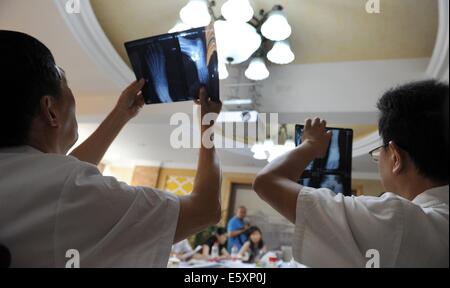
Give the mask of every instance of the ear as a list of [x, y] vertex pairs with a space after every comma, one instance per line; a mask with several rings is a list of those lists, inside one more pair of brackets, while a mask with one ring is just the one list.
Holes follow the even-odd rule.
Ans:
[[401, 148], [393, 142], [392, 141], [389, 145], [389, 150], [390, 148], [391, 153], [390, 157], [393, 165], [392, 166], [392, 172], [394, 175], [398, 175], [403, 172], [406, 163], [406, 159], [404, 159], [404, 155], [402, 152]]
[[49, 125], [54, 128], [56, 128], [60, 127], [57, 110], [56, 99], [53, 97], [47, 95], [43, 97], [42, 97], [40, 102], [41, 114], [42, 119]]

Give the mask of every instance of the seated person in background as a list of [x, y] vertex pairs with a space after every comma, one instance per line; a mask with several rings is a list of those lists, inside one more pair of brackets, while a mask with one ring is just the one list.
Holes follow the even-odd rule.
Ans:
[[[112, 111], [94, 133], [68, 156], [67, 153], [78, 139], [75, 98], [69, 87], [65, 72], [57, 66], [50, 50], [36, 39], [23, 33], [0, 30], [0, 132], [0, 242], [10, 250], [12, 257], [11, 267], [66, 267], [66, 252], [73, 249], [80, 254], [80, 267], [167, 267], [171, 245], [218, 222], [221, 216], [220, 199], [220, 164], [214, 148], [204, 144], [199, 152], [198, 169], [193, 191], [189, 196], [181, 197], [151, 188], [130, 186], [111, 177], [104, 177], [99, 171], [97, 166], [113, 141], [125, 125], [138, 114], [145, 102], [140, 92], [146, 81], [135, 81], [122, 93]], [[201, 117], [212, 112], [215, 116], [221, 111], [221, 103], [210, 102], [204, 88], [200, 93]], [[210, 125], [201, 126], [202, 139], [210, 139]]]
[[193, 250], [188, 240], [186, 239], [182, 241], [173, 245], [172, 248], [171, 256], [177, 257], [179, 259], [183, 261], [184, 261], [192, 255]]
[[259, 260], [260, 256], [267, 252], [267, 249], [262, 238], [262, 232], [258, 227], [252, 226], [247, 230], [248, 240], [242, 247], [239, 253], [239, 258], [243, 259], [249, 263], [254, 263]]
[[223, 259], [227, 259], [231, 256], [227, 251], [227, 241], [228, 237], [226, 229], [222, 227], [218, 227], [210, 238], [207, 239], [203, 245], [203, 248], [201, 258], [205, 259], [214, 258]]
[[246, 232], [249, 227], [249, 225], [244, 222], [244, 220], [247, 214], [247, 210], [245, 206], [241, 206], [236, 209], [235, 216], [229, 220], [227, 227], [229, 238], [227, 249], [231, 253], [234, 246], [237, 251], [241, 249], [243, 244], [248, 240]]
[[296, 261], [311, 267], [378, 267], [371, 260], [376, 260], [378, 254], [380, 267], [449, 267], [449, 160], [448, 145], [444, 133], [448, 134], [448, 125], [443, 107], [449, 98], [449, 86], [435, 81], [423, 81], [400, 86], [389, 91], [379, 100], [378, 107], [380, 111], [379, 132], [383, 142], [381, 146], [370, 153], [374, 161], [378, 162], [379, 170], [383, 187], [389, 192], [380, 197], [345, 197], [327, 189], [313, 189], [299, 185], [298, 180], [309, 163], [316, 158], [325, 157], [331, 138], [330, 132], [326, 132], [326, 122], [318, 119], [306, 121], [303, 144], [291, 152], [278, 158], [261, 171], [255, 180], [254, 188], [258, 195], [288, 219], [296, 225], [294, 243], [294, 257]]

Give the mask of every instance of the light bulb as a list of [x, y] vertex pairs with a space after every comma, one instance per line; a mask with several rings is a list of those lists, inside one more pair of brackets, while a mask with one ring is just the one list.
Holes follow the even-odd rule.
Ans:
[[261, 150], [264, 150], [264, 148], [262, 144], [258, 143], [257, 143], [253, 145], [251, 149], [251, 152], [254, 153], [255, 153]]
[[280, 41], [285, 40], [291, 36], [292, 30], [291, 26], [289, 24], [284, 12], [278, 10], [270, 12], [268, 18], [261, 27], [261, 31], [264, 36], [268, 39], [274, 41]]
[[179, 20], [173, 28], [172, 28], [167, 32], [172, 33], [173, 33], [185, 31], [191, 29], [191, 27], [183, 22]]
[[219, 78], [221, 80], [227, 79], [229, 77], [229, 73], [227, 69], [226, 64], [222, 62], [219, 62], [218, 68]]
[[256, 151], [258, 152], [254, 153], [254, 159], [259, 160], [266, 160], [268, 158], [266, 152], [264, 151]]
[[249, 79], [251, 80], [258, 81], [266, 79], [269, 77], [270, 73], [266, 66], [266, 65], [263, 59], [258, 57], [251, 60], [251, 61], [248, 68], [245, 72], [245, 76]]
[[295, 60], [295, 56], [291, 49], [289, 42], [286, 40], [282, 41], [275, 42], [275, 43], [272, 49], [268, 52], [267, 57], [272, 63], [279, 64], [288, 64], [294, 61]]
[[264, 144], [265, 149], [269, 151], [271, 149], [275, 146], [274, 141], [270, 139], [266, 139], [268, 140], [265, 140], [263, 146]]
[[267, 158], [266, 150], [263, 144], [259, 143], [257, 143], [251, 148], [251, 152], [254, 153], [254, 158], [258, 160], [266, 160]]
[[219, 20], [214, 23], [217, 43], [217, 50], [220, 61], [229, 64], [239, 64], [248, 60], [261, 45], [262, 41], [262, 37], [258, 33], [254, 27], [247, 23]]
[[226, 20], [231, 21], [242, 22], [246, 22], [250, 21], [253, 17], [254, 13], [254, 11], [248, 0], [229, 0], [225, 3], [224, 3], [221, 9], [222, 14]]
[[188, 4], [181, 9], [180, 13], [180, 17], [183, 22], [188, 25], [194, 28], [204, 27], [209, 25], [211, 21], [211, 16], [209, 12], [208, 1], [206, 0], [190, 0]]

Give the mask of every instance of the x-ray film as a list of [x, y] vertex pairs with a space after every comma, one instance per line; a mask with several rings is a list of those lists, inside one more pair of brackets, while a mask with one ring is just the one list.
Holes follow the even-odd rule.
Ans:
[[[326, 155], [324, 159], [316, 159], [307, 166], [300, 180], [300, 184], [308, 187], [319, 188], [327, 188], [337, 193], [341, 193], [348, 196], [351, 196], [351, 183], [352, 161], [353, 137], [353, 130], [349, 129], [327, 128], [332, 134], [331, 142]], [[298, 146], [302, 143], [303, 125], [296, 125], [296, 145]]]
[[200, 88], [203, 86], [207, 88], [208, 94], [212, 100], [219, 101], [219, 90], [218, 61], [215, 36], [213, 25], [206, 27], [198, 28], [186, 31], [161, 35], [125, 43], [126, 50], [137, 79], [145, 79], [146, 83], [143, 89], [143, 93], [146, 104], [171, 103], [196, 99]]

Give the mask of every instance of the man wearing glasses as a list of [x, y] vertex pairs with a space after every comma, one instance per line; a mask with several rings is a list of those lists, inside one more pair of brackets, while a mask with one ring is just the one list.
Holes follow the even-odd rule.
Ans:
[[294, 244], [294, 257], [296, 261], [311, 267], [366, 267], [368, 262], [367, 256], [376, 251], [379, 255], [380, 267], [449, 267], [449, 242], [448, 201], [449, 195], [448, 176], [449, 168], [448, 141], [448, 108], [449, 86], [432, 80], [408, 84], [388, 91], [377, 103], [380, 111], [379, 132], [384, 144], [369, 153], [378, 166], [382, 183], [387, 192], [380, 197], [345, 197], [327, 189], [315, 189], [301, 186], [297, 182], [307, 165], [316, 158], [324, 158], [330, 142], [331, 134], [325, 130], [326, 122], [317, 118], [307, 120], [303, 136], [303, 144], [293, 151], [272, 162], [260, 172], [255, 181], [254, 188], [260, 197], [296, 225]]

